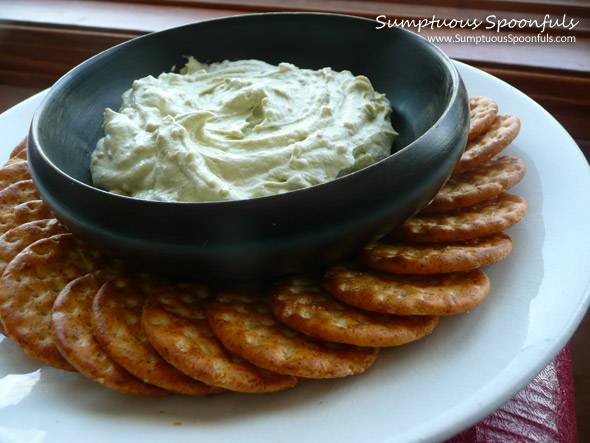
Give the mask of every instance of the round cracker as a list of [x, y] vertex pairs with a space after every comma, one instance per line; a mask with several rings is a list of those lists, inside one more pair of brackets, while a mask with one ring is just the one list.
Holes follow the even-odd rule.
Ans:
[[222, 389], [210, 386], [202, 382], [189, 377], [179, 371], [163, 359], [149, 343], [141, 327], [141, 317], [144, 301], [153, 289], [153, 285], [148, 282], [140, 282], [128, 276], [117, 275], [105, 282], [98, 291], [93, 301], [92, 308], [92, 323], [95, 335], [102, 347], [112, 359], [132, 374], [147, 383], [178, 393], [201, 396], [224, 392]]
[[144, 303], [141, 320], [143, 331], [152, 345], [162, 357], [182, 372], [207, 384], [235, 391], [250, 393], [272, 392], [290, 388], [298, 384], [300, 380], [295, 377], [280, 375], [257, 367], [228, 352], [213, 333], [207, 320], [205, 302], [210, 296], [209, 289], [201, 285], [175, 285], [162, 286], [153, 291]]
[[336, 300], [315, 281], [304, 278], [292, 278], [277, 285], [270, 298], [270, 307], [277, 318], [294, 329], [308, 335], [322, 340], [359, 346], [379, 347], [398, 346], [423, 338], [432, 332], [438, 323], [438, 317], [430, 315], [397, 316], [364, 311]]
[[370, 311], [399, 315], [430, 315], [445, 316], [466, 312], [481, 304], [489, 292], [490, 283], [486, 274], [478, 269], [465, 272], [425, 275], [399, 275], [363, 268], [354, 264], [339, 264], [331, 267], [323, 277], [323, 286], [328, 292], [338, 299], [348, 304]]
[[3, 189], [10, 185], [19, 181], [32, 179], [29, 170], [27, 161], [22, 159], [17, 158], [13, 158], [7, 163], [4, 166], [0, 167], [0, 189]]
[[228, 350], [258, 366], [278, 373], [307, 378], [329, 378], [342, 377], [363, 372], [373, 364], [378, 355], [379, 347], [359, 347], [336, 343], [321, 341], [305, 335], [279, 322], [272, 313], [268, 302], [255, 291], [236, 289], [219, 292], [207, 305], [207, 317], [214, 333]]
[[464, 173], [452, 176], [445, 185], [428, 205], [422, 209], [421, 214], [439, 213], [464, 208], [492, 198], [508, 190], [522, 179], [526, 172], [525, 164], [518, 158], [508, 156], [493, 157], [492, 159]]
[[36, 241], [21, 251], [6, 267], [0, 281], [0, 316], [8, 336], [16, 342], [27, 355], [48, 365], [62, 369], [73, 370], [72, 366], [64, 359], [55, 345], [50, 328], [50, 312], [57, 295], [72, 280], [101, 268], [102, 260], [99, 253], [89, 248], [70, 233], [56, 235]]
[[470, 111], [470, 126], [468, 140], [472, 140], [481, 134], [489, 128], [493, 122], [498, 112], [498, 107], [495, 101], [489, 97], [479, 96], [469, 97]]
[[0, 214], [0, 235], [17, 226], [32, 221], [53, 218], [53, 215], [47, 206], [40, 200], [33, 200], [19, 204], [1, 213]]
[[370, 244], [364, 247], [361, 253], [361, 261], [367, 266], [371, 268], [397, 274], [436, 274], [465, 271], [491, 265], [505, 259], [512, 252], [513, 242], [509, 235], [499, 232], [488, 236], [458, 242], [436, 243], [379, 242]]
[[[30, 244], [40, 239], [54, 235], [67, 232], [59, 222], [55, 219], [46, 219], [25, 223], [9, 230], [0, 237], [0, 277], [9, 262], [21, 251]], [[0, 333], [7, 335], [3, 325], [0, 316]]]
[[11, 184], [0, 191], [0, 213], [7, 210], [22, 203], [34, 200], [40, 200], [37, 190], [32, 180], [24, 180]]
[[526, 214], [528, 206], [524, 198], [505, 192], [497, 196], [477, 204], [462, 209], [442, 213], [418, 215], [407, 221], [389, 234], [390, 238], [397, 240], [412, 242], [455, 242], [487, 236], [510, 228], [520, 221]]
[[51, 218], [49, 219], [36, 220], [19, 225], [9, 230], [0, 236], [0, 275], [3, 273], [5, 268], [12, 259], [27, 246], [41, 239], [69, 232], [55, 219]]
[[507, 114], [505, 115], [497, 115], [492, 124], [487, 130], [477, 137], [467, 143], [467, 145], [453, 174], [459, 174], [475, 167], [480, 164], [485, 162], [495, 156], [512, 143], [519, 133], [521, 125], [520, 120], [517, 116]]
[[51, 328], [56, 345], [63, 356], [83, 375], [111, 389], [127, 394], [143, 396], [168, 396], [169, 392], [146, 383], [132, 375], [110, 358], [102, 348], [94, 335], [91, 323], [91, 315], [93, 299], [99, 289], [108, 278], [108, 274], [104, 271], [97, 271], [77, 278], [66, 285], [54, 302], [51, 314]]

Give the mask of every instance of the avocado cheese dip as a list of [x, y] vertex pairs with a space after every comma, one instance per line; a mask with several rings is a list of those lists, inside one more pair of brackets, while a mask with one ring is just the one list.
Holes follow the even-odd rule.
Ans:
[[109, 191], [148, 200], [197, 202], [246, 199], [281, 193], [322, 183], [367, 166], [388, 156], [396, 133], [390, 123], [391, 106], [385, 95], [375, 92], [369, 80], [362, 75], [354, 76], [348, 71], [337, 72], [328, 67], [318, 70], [301, 69], [289, 63], [281, 63], [277, 66], [257, 60], [227, 61], [206, 65], [190, 57], [179, 73], [163, 73], [157, 77], [150, 76], [134, 81], [131, 89], [124, 93], [119, 111], [105, 109], [103, 129], [106, 135], [99, 140], [91, 158], [91, 171], [94, 185]]

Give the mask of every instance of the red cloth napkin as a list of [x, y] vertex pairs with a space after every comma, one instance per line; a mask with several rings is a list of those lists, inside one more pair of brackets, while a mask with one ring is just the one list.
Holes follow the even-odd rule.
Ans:
[[474, 426], [450, 439], [445, 443], [482, 443], [497, 442], [501, 443], [520, 442], [574, 443], [578, 442], [574, 401], [573, 382], [570, 348], [568, 344], [546, 368], [525, 388], [499, 409]]

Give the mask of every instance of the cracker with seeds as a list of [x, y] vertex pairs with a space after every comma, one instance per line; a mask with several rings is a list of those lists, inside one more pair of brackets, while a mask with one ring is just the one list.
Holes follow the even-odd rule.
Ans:
[[[42, 238], [45, 238], [54, 235], [67, 232], [59, 222], [55, 219], [45, 219], [22, 224], [4, 233], [0, 238], [0, 277], [5, 268], [14, 257], [27, 246]], [[0, 333], [7, 335], [2, 323], [0, 317]]]
[[272, 313], [266, 297], [261, 297], [258, 292], [239, 288], [232, 290], [226, 290], [217, 294], [207, 305], [207, 317], [214, 333], [228, 350], [258, 366], [278, 373], [307, 378], [329, 378], [342, 377], [363, 372], [373, 364], [378, 355], [379, 347], [360, 347], [317, 340], [301, 333], [278, 321]]
[[98, 291], [92, 303], [92, 323], [95, 335], [102, 347], [112, 359], [132, 374], [147, 383], [175, 392], [190, 395], [208, 395], [224, 392], [222, 389], [210, 386], [202, 382], [189, 377], [179, 371], [163, 359], [149, 343], [141, 327], [141, 317], [144, 300], [154, 288], [150, 281], [139, 282], [135, 279], [124, 275], [117, 275], [105, 282]]
[[53, 218], [53, 215], [47, 206], [40, 200], [32, 200], [17, 205], [1, 213], [0, 214], [0, 235], [22, 224], [32, 221]]
[[151, 344], [168, 362], [187, 375], [210, 385], [234, 391], [249, 393], [261, 393], [278, 391], [293, 387], [301, 381], [295, 377], [282, 375], [259, 368], [228, 352], [213, 333], [207, 320], [205, 303], [210, 296], [209, 288], [201, 285], [175, 285], [160, 286], [153, 291], [144, 303], [141, 320], [143, 331]]
[[505, 192], [495, 197], [462, 209], [442, 213], [418, 215], [407, 221], [388, 235], [392, 239], [410, 242], [428, 242], [432, 243], [461, 241], [485, 236], [508, 229], [520, 221], [526, 214], [528, 206], [524, 198]]
[[55, 218], [47, 219], [37, 220], [21, 224], [4, 233], [0, 238], [0, 276], [3, 273], [5, 268], [16, 255], [29, 245], [41, 239], [68, 232]]
[[508, 156], [493, 157], [492, 159], [464, 173], [452, 176], [430, 203], [421, 210], [420, 215], [444, 212], [459, 209], [476, 204], [494, 197], [508, 190], [522, 180], [526, 172], [526, 167], [520, 159]]
[[97, 271], [77, 278], [68, 283], [59, 294], [53, 305], [51, 315], [51, 328], [56, 345], [63, 356], [83, 375], [107, 387], [122, 393], [141, 396], [160, 396], [169, 395], [168, 391], [146, 383], [131, 374], [112, 360], [102, 348], [94, 335], [91, 320], [92, 302], [98, 290], [109, 277], [106, 271]]
[[438, 323], [438, 317], [431, 315], [418, 315], [400, 316], [368, 312], [340, 302], [323, 289], [319, 283], [306, 278], [291, 278], [277, 285], [270, 298], [270, 307], [277, 318], [292, 328], [305, 334], [322, 340], [359, 346], [378, 347], [398, 346], [415, 341], [426, 336], [432, 332]]
[[490, 283], [486, 274], [478, 269], [469, 271], [444, 274], [420, 275], [398, 275], [364, 268], [355, 264], [346, 263], [334, 265], [323, 276], [323, 286], [332, 295], [345, 303], [370, 311], [404, 316], [427, 315], [445, 316], [467, 312], [483, 302], [490, 290]]
[[499, 232], [488, 236], [458, 242], [426, 243], [389, 242], [382, 241], [366, 245], [361, 252], [361, 262], [370, 268], [398, 274], [420, 274], [424, 275], [466, 271], [494, 264], [506, 258], [512, 252], [513, 242], [509, 235]]
[[502, 115], [497, 115], [492, 124], [487, 130], [477, 137], [467, 143], [467, 145], [453, 174], [458, 174], [474, 168], [478, 165], [487, 161], [499, 153], [509, 145], [517, 136], [520, 131], [521, 124], [519, 118], [513, 115], [504, 114]]
[[0, 213], [20, 204], [23, 203], [34, 200], [40, 200], [40, 197], [32, 180], [23, 180], [12, 184], [0, 190]]
[[22, 159], [14, 158], [3, 166], [0, 167], [0, 189], [3, 189], [11, 184], [15, 183], [19, 181], [32, 179], [29, 170], [27, 161]]
[[472, 140], [481, 134], [489, 128], [493, 122], [498, 112], [498, 106], [494, 100], [490, 98], [482, 96], [469, 97], [470, 113], [470, 124], [468, 140]]
[[36, 241], [25, 248], [7, 265], [0, 281], [0, 317], [8, 335], [30, 357], [60, 369], [73, 370], [72, 366], [64, 359], [58, 350], [53, 339], [50, 326], [50, 315], [53, 304], [60, 291], [71, 281], [83, 275], [101, 268], [103, 264], [101, 255], [76, 238], [71, 233], [56, 235]]

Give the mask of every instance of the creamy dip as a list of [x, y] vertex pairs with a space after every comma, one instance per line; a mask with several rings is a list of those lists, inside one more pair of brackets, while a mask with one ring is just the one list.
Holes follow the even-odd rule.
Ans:
[[163, 73], [157, 78], [150, 76], [134, 81], [132, 88], [123, 94], [119, 113], [107, 108], [104, 114], [104, 137], [99, 140], [91, 160], [91, 171], [95, 186], [114, 192], [142, 199], [165, 201], [213, 201], [245, 199], [281, 193], [322, 183], [367, 166], [389, 155], [395, 132], [390, 123], [391, 106], [385, 95], [375, 92], [368, 78], [326, 68], [319, 70], [300, 69], [288, 62], [274, 66], [258, 60], [228, 61], [207, 65], [190, 58], [180, 73]]

